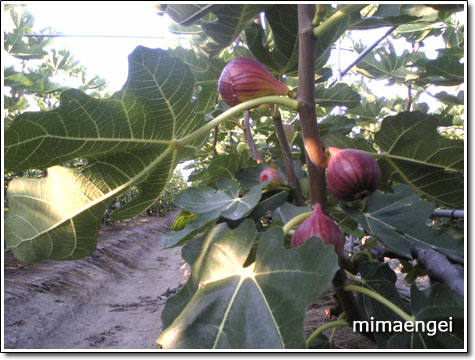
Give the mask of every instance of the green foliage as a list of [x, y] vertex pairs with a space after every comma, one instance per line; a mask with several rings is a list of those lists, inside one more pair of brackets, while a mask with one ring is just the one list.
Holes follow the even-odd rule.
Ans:
[[312, 238], [301, 247], [289, 250], [283, 249], [283, 234], [281, 229], [271, 228], [260, 236], [255, 263], [247, 268], [243, 266], [257, 234], [253, 221], [247, 220], [234, 230], [229, 230], [225, 224], [220, 225], [189, 242], [183, 249], [183, 257], [191, 265], [192, 273], [182, 291], [168, 301], [162, 313], [162, 322], [166, 329], [157, 340], [158, 344], [165, 348], [238, 348], [242, 349], [271, 348], [300, 348], [304, 346], [303, 322], [306, 307], [327, 288], [337, 268], [337, 258], [331, 246], [325, 246], [320, 239]]
[[[311, 211], [304, 141], [297, 112], [280, 104], [274, 111], [251, 108], [245, 121], [242, 109], [230, 108], [220, 100], [216, 85], [225, 63], [239, 56], [255, 57], [298, 94], [298, 6], [293, 4], [197, 4], [168, 4], [156, 8], [176, 22], [169, 27], [174, 34], [188, 35], [190, 48], [150, 49], [139, 46], [129, 57], [129, 76], [123, 88], [105, 100], [90, 92], [101, 89], [100, 79], [83, 80], [80, 90], [67, 89], [51, 80], [58, 69], [85, 79], [84, 72], [67, 51], [42, 51], [47, 44], [19, 36], [30, 29], [33, 19], [26, 12], [11, 13], [17, 29], [6, 37], [6, 50], [21, 59], [41, 56], [45, 63], [40, 68], [17, 71], [15, 67], [5, 68], [5, 84], [13, 90], [5, 100], [12, 118], [28, 106], [24, 93], [53, 99], [39, 111], [19, 114], [5, 132], [5, 166], [11, 179], [7, 193], [9, 209], [5, 221], [6, 246], [22, 261], [79, 259], [94, 252], [99, 225], [106, 212], [112, 221], [134, 217], [146, 211], [159, 214], [176, 205], [181, 209], [171, 231], [163, 237], [164, 247], [183, 246], [183, 258], [191, 267], [191, 276], [181, 291], [167, 301], [162, 317], [163, 331], [157, 342], [165, 348], [305, 348], [303, 325], [305, 309], [327, 289], [339, 265], [335, 253], [319, 239], [312, 238], [303, 245], [289, 250], [290, 234], [283, 232], [299, 214]], [[464, 258], [463, 222], [429, 222], [435, 208], [464, 207], [464, 47], [463, 28], [451, 14], [460, 10], [458, 6], [378, 4], [337, 20], [317, 41], [316, 66], [305, 75], [315, 79], [315, 101], [322, 146], [359, 149], [376, 158], [382, 170], [380, 190], [359, 203], [341, 203], [328, 194], [328, 214], [352, 237], [369, 259], [377, 242], [405, 261], [403, 269], [409, 282], [425, 273], [420, 265], [407, 262], [412, 257], [411, 246], [430, 248], [452, 258]], [[425, 291], [412, 286], [410, 303], [400, 296], [395, 286], [396, 275], [385, 263], [361, 262], [355, 265], [362, 286], [383, 297], [417, 320], [454, 319], [454, 333], [431, 337], [424, 333], [374, 334], [375, 342], [382, 348], [463, 348], [463, 300], [435, 280]], [[355, 28], [372, 37], [372, 29], [398, 24], [398, 30], [356, 64], [348, 81], [331, 84], [331, 75], [337, 72], [328, 61], [336, 40], [351, 36]], [[358, 294], [358, 304], [367, 316], [390, 321], [401, 319], [393, 310], [373, 297]], [[283, 154], [275, 130], [273, 117], [278, 111], [283, 122], [296, 130], [289, 154]], [[287, 183], [271, 190], [258, 180], [262, 170], [270, 166], [279, 168]], [[383, 80], [389, 88], [404, 87], [407, 98], [372, 92], [370, 84]], [[285, 165], [292, 165], [306, 205], [298, 206]], [[444, 41], [436, 59], [426, 58], [424, 45], [435, 36]], [[326, 5], [319, 23], [324, 23], [343, 7]], [[185, 169], [193, 171], [186, 181], [176, 169], [178, 164], [190, 160]], [[331, 339], [320, 336], [310, 347], [330, 347]], [[401, 53], [397, 46], [404, 38], [411, 45]], [[238, 152], [238, 145], [246, 142], [250, 150]], [[15, 173], [30, 171], [30, 177], [16, 177]], [[354, 42], [354, 51], [361, 54], [363, 46]], [[425, 102], [429, 93], [433, 107]]]

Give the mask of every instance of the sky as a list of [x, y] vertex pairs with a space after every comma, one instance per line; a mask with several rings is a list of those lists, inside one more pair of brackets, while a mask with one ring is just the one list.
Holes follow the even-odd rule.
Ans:
[[[35, 2], [28, 5], [28, 9], [35, 18], [34, 29], [38, 30], [50, 26], [58, 33], [72, 35], [145, 36], [168, 37], [172, 36], [168, 31], [169, 19], [165, 16], [158, 16], [152, 3], [134, 2], [81, 2]], [[67, 37], [69, 38], [55, 38], [52, 47], [58, 49], [64, 48], [70, 50], [76, 60], [86, 67], [88, 76], [98, 75], [108, 81], [109, 85], [108, 91], [118, 91], [126, 81], [128, 70], [128, 64], [127, 57], [139, 44], [151, 48], [166, 47], [168, 41], [164, 38], [147, 39], [141, 38]], [[5, 23], [3, 28], [8, 28], [8, 22]], [[8, 13], [4, 20], [10, 20]]]

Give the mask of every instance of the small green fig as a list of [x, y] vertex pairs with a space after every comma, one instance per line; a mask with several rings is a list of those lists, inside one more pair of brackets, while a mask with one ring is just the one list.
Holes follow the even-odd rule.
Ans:
[[249, 148], [248, 146], [245, 142], [241, 142], [239, 143], [238, 143], [237, 147], [237, 151], [240, 155], [241, 154], [246, 151], [250, 149]]

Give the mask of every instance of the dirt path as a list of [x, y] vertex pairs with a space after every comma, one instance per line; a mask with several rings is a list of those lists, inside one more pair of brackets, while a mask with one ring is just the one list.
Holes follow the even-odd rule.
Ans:
[[128, 224], [124, 224], [100, 234], [98, 249], [92, 256], [79, 261], [61, 262], [44, 261], [38, 264], [22, 264], [9, 254], [5, 254], [4, 348], [31, 349], [94, 349], [98, 348], [145, 349], [154, 349], [156, 339], [161, 331], [160, 315], [167, 297], [176, 292], [185, 282], [189, 271], [181, 256], [181, 248], [163, 249], [161, 238], [169, 229], [178, 211], [166, 217], [145, 217]]

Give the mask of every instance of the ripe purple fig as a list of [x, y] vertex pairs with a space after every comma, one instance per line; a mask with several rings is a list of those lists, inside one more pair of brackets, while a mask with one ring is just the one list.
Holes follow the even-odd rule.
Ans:
[[327, 150], [331, 156], [328, 164], [326, 176], [328, 186], [333, 195], [339, 199], [345, 201], [351, 201], [360, 200], [368, 196], [378, 189], [381, 175], [381, 171], [377, 162], [369, 155], [361, 151], [350, 149], [340, 149], [330, 146]]
[[218, 82], [218, 89], [223, 101], [231, 107], [243, 102], [263, 96], [278, 95], [284, 96], [288, 94], [290, 90], [282, 83], [275, 79], [265, 67], [261, 63], [254, 59], [246, 57], [239, 57], [229, 62], [224, 68]]
[[338, 226], [331, 218], [324, 214], [319, 204], [317, 203], [311, 216], [303, 221], [296, 230], [291, 239], [291, 247], [296, 247], [301, 245], [307, 241], [312, 236], [320, 237], [326, 245], [332, 244], [337, 255], [340, 256], [343, 254], [344, 240], [343, 234]]
[[268, 185], [273, 186], [278, 186], [283, 185], [284, 181], [281, 175], [279, 170], [272, 168], [265, 168], [260, 174], [259, 178], [259, 182], [261, 183], [267, 180], [271, 180], [270, 184]]

